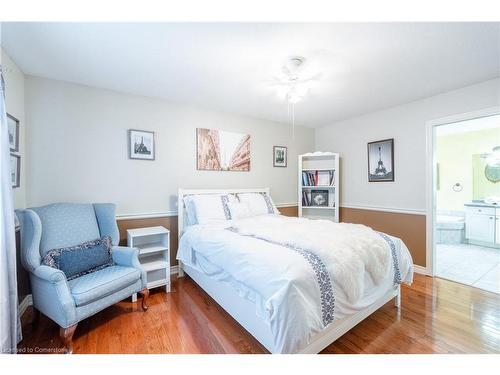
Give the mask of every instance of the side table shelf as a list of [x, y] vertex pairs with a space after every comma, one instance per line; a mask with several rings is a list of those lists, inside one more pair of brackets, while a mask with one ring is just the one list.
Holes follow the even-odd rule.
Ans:
[[[147, 289], [165, 286], [166, 293], [170, 293], [170, 234], [169, 230], [161, 226], [149, 227], [127, 230], [127, 246], [132, 247], [139, 248], [139, 261], [147, 273]], [[136, 302], [137, 296], [135, 293], [132, 297], [132, 301]]]

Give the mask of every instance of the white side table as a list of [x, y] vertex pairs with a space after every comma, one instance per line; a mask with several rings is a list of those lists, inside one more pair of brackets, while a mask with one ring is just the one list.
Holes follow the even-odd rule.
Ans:
[[[163, 286], [168, 294], [170, 291], [170, 231], [162, 226], [155, 227], [149, 227], [127, 230], [127, 245], [130, 247], [135, 247], [139, 249], [139, 261], [147, 273], [147, 288], [150, 289]], [[137, 293], [132, 296], [133, 303], [137, 300]]]

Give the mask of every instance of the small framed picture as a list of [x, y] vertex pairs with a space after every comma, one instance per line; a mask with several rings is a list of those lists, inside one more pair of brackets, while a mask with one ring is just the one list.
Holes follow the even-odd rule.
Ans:
[[287, 167], [287, 147], [283, 146], [274, 146], [273, 149], [273, 166], [276, 167]]
[[14, 152], [18, 152], [19, 150], [19, 120], [9, 114], [7, 114], [8, 133], [8, 137], [9, 141], [10, 151]]
[[11, 170], [11, 184], [13, 188], [17, 188], [20, 187], [20, 163], [21, 163], [20, 159], [21, 159], [19, 155], [10, 154]]
[[154, 132], [130, 129], [128, 132], [129, 134], [129, 159], [151, 160], [155, 160], [155, 147]]
[[329, 194], [328, 190], [312, 190], [311, 193], [311, 206], [328, 207], [328, 194]]
[[378, 141], [368, 143], [368, 182], [390, 182], [394, 181], [394, 139], [388, 139], [384, 140]]

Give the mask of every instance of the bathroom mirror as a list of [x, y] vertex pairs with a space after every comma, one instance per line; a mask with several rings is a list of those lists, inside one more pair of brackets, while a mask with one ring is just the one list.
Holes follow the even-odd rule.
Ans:
[[484, 155], [485, 157], [486, 165], [484, 170], [485, 176], [490, 182], [496, 183], [500, 181], [500, 146], [498, 146], [493, 148], [491, 153]]
[[484, 171], [485, 177], [491, 182], [496, 183], [500, 181], [500, 165], [496, 164], [497, 165], [486, 165]]
[[492, 196], [500, 196], [500, 164], [496, 163], [488, 163], [487, 158], [489, 154], [472, 154], [472, 200], [483, 200]]

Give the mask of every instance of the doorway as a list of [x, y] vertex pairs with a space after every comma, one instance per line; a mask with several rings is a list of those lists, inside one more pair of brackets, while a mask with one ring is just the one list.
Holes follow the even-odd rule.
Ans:
[[500, 294], [500, 115], [497, 110], [450, 118], [429, 124], [432, 148], [431, 153], [432, 192], [431, 197], [432, 216], [430, 232], [431, 267], [432, 273], [436, 276]]

